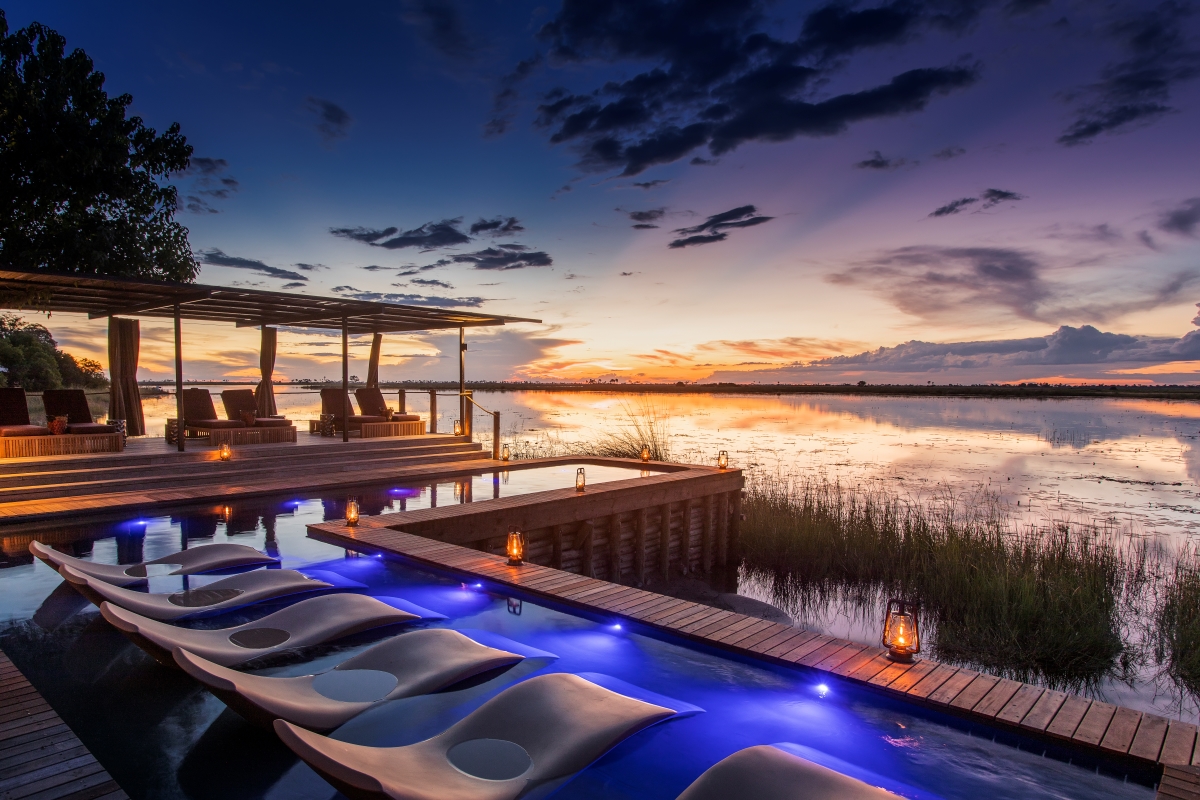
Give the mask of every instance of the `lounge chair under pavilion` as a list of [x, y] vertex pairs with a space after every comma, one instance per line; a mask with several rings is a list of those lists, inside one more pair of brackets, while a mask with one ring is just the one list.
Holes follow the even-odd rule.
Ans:
[[281, 415], [260, 418], [257, 414], [257, 401], [254, 390], [247, 389], [241, 390], [225, 390], [221, 392], [221, 399], [228, 419], [244, 421], [248, 426], [264, 428], [269, 427], [288, 427], [292, 425], [291, 421]]
[[675, 710], [610, 691], [580, 676], [565, 672], [535, 676], [504, 690], [445, 731], [425, 741], [401, 747], [367, 747], [331, 739], [280, 719], [273, 726], [283, 742], [325, 779], [352, 800], [510, 800], [539, 797], [555, 789], [620, 742], [647, 727], [676, 715]]
[[45, 390], [42, 395], [47, 421], [59, 416], [66, 416], [68, 422], [66, 432], [70, 434], [97, 434], [114, 433], [117, 429], [113, 426], [94, 422], [85, 392], [81, 389], [62, 389], [58, 390]]
[[[385, 419], [388, 407], [381, 390], [376, 386], [356, 388], [354, 394], [363, 415], [377, 416]], [[405, 422], [420, 421], [420, 415], [393, 413], [389, 421], [396, 422]]]
[[274, 612], [254, 621], [223, 629], [200, 629], [184, 628], [153, 620], [107, 602], [100, 604], [101, 615], [110, 623], [163, 665], [178, 668], [172, 652], [178, 647], [221, 666], [232, 667], [274, 652], [318, 645], [365, 631], [392, 625], [442, 617], [398, 598], [377, 598], [360, 594], [345, 593], [326, 595], [308, 599]]
[[293, 570], [262, 570], [235, 575], [197, 588], [169, 594], [154, 594], [122, 588], [77, 571], [68, 564], [59, 568], [60, 575], [83, 595], [97, 605], [107, 602], [156, 620], [184, 620], [216, 615], [261, 602], [291, 597], [302, 594], [335, 589], [335, 585]]
[[0, 389], [0, 437], [17, 437], [46, 436], [51, 435], [51, 430], [46, 426], [31, 425], [25, 389], [18, 387], [5, 387]]
[[194, 575], [230, 569], [249, 569], [278, 564], [279, 560], [248, 546], [234, 543], [218, 543], [192, 548], [133, 565], [108, 565], [73, 557], [59, 552], [37, 541], [32, 541], [29, 546], [30, 553], [57, 571], [62, 566], [68, 566], [74, 571], [120, 587], [145, 584], [149, 577]]
[[[346, 390], [339, 388], [326, 387], [321, 389], [322, 415], [330, 415], [334, 417], [335, 430], [341, 431], [345, 428], [351, 431], [360, 431], [363, 423], [385, 422], [384, 415], [360, 414], [354, 414], [354, 407]], [[347, 408], [349, 412], [348, 422], [346, 414]]]
[[488, 671], [517, 664], [524, 656], [482, 645], [460, 633], [447, 629], [424, 629], [389, 638], [325, 672], [295, 677], [270, 677], [239, 672], [218, 665], [178, 647], [174, 652], [176, 664], [239, 714], [258, 725], [270, 728], [275, 719], [283, 719], [313, 731], [330, 731], [373, 706], [394, 699], [432, 693]]

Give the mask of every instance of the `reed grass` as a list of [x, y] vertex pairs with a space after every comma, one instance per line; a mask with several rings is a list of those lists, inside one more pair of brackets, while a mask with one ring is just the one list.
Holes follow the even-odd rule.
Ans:
[[1192, 547], [1175, 561], [1174, 568], [1167, 577], [1155, 608], [1152, 640], [1156, 659], [1173, 682], [1195, 696], [1200, 696], [1200, 557]]
[[1145, 546], [1109, 528], [1067, 522], [1021, 528], [1008, 514], [1000, 496], [982, 489], [965, 495], [944, 492], [925, 499], [905, 498], [877, 484], [847, 486], [822, 478], [791, 479], [753, 475], [748, 486], [741, 542], [746, 565], [792, 612], [803, 616], [836, 600], [858, 608], [864, 616], [877, 611], [888, 596], [902, 596], [920, 601], [930, 652], [936, 659], [975, 665], [990, 672], [1078, 690], [1109, 676], [1126, 679], [1137, 657], [1123, 635], [1128, 607], [1148, 579], [1148, 555]]
[[644, 446], [649, 448], [651, 460], [669, 462], [675, 459], [670, 442], [670, 417], [650, 398], [639, 398], [633, 402], [622, 402], [620, 415], [610, 428], [595, 433], [592, 439], [573, 441], [564, 440], [558, 431], [511, 431], [507, 439], [513, 459], [522, 459], [567, 456], [591, 456], [638, 459]]

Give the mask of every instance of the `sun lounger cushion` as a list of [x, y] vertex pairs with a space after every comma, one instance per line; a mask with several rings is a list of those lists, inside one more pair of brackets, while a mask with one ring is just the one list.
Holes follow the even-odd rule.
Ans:
[[66, 430], [68, 434], [84, 435], [105, 434], [115, 433], [117, 429], [113, 426], [99, 423], [69, 423]]
[[84, 595], [98, 605], [106, 601], [157, 620], [183, 620], [215, 615], [268, 600], [334, 588], [333, 584], [312, 578], [294, 570], [263, 570], [235, 575], [195, 589], [169, 594], [151, 594], [118, 587], [99, 579], [76, 571], [69, 565], [59, 567], [60, 574]]
[[248, 568], [277, 564], [278, 560], [246, 545], [227, 543], [205, 545], [181, 551], [156, 559], [131, 565], [107, 565], [72, 557], [61, 553], [37, 541], [32, 541], [29, 546], [30, 553], [56, 570], [67, 564], [76, 572], [94, 577], [116, 586], [127, 586], [145, 583], [150, 575], [191, 575], [227, 569]]
[[447, 629], [426, 629], [395, 636], [376, 645], [321, 674], [296, 677], [271, 677], [235, 672], [182, 649], [174, 650], [175, 663], [249, 721], [269, 728], [274, 719], [284, 719], [311, 730], [330, 731], [374, 705], [394, 699], [432, 693], [489, 670], [521, 662], [523, 656], [482, 645], [460, 633]]
[[51, 431], [47, 427], [31, 425], [5, 425], [0, 427], [0, 437], [17, 437], [40, 436], [51, 435]]
[[221, 666], [232, 667], [271, 653], [322, 644], [346, 636], [384, 626], [417, 621], [424, 615], [397, 607], [402, 602], [392, 599], [396, 606], [370, 596], [349, 593], [326, 595], [305, 600], [248, 623], [223, 629], [188, 629], [153, 620], [106, 602], [99, 607], [105, 619], [162, 664], [178, 669], [171, 651], [180, 648]]
[[212, 402], [211, 394], [207, 389], [199, 388], [183, 389], [183, 402], [186, 427], [200, 430], [240, 428], [247, 427], [240, 419], [219, 420]]
[[508, 688], [444, 732], [423, 742], [401, 747], [374, 748], [337, 741], [303, 729], [281, 719], [273, 724], [283, 742], [335, 787], [350, 798], [406, 800], [513, 800], [543, 785], [564, 780], [583, 769], [621, 741], [648, 726], [675, 715], [671, 709], [633, 699], [601, 687], [577, 675], [558, 673], [538, 676]]
[[894, 800], [896, 795], [769, 745], [760, 745], [736, 752], [709, 768], [679, 796], [676, 800], [739, 800], [744, 797], [760, 800]]
[[47, 420], [59, 416], [66, 416], [69, 424], [88, 424], [93, 423], [93, 416], [84, 391], [80, 389], [68, 389], [52, 390], [48, 389], [43, 392], [43, 402]]
[[263, 417], [257, 417], [257, 401], [254, 390], [244, 389], [242, 390], [225, 390], [221, 392], [221, 398], [228, 420], [245, 422], [248, 414], [254, 420], [253, 427], [291, 427], [291, 421], [281, 416]]

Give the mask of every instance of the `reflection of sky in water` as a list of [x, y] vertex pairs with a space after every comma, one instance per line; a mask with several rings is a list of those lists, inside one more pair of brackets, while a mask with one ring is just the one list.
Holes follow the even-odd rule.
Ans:
[[[586, 620], [529, 602], [510, 604], [509, 598], [372, 557], [344, 558], [342, 550], [306, 538], [303, 524], [323, 518], [324, 506], [308, 500], [275, 515], [271, 542], [264, 526], [231, 538], [218, 529], [206, 542], [235, 541], [278, 552], [285, 566], [328, 569], [367, 585], [372, 595], [397, 596], [450, 617], [435, 625], [499, 635], [557, 655], [557, 659], [534, 658], [472, 687], [384, 704], [350, 721], [333, 735], [340, 740], [380, 746], [418, 742], [460, 719], [506, 685], [542, 671], [599, 672], [702, 708], [706, 712], [649, 728], [619, 745], [554, 795], [563, 798], [673, 798], [708, 766], [736, 750], [760, 743], [793, 742], [811, 758], [862, 776], [882, 775], [888, 786], [914, 798], [1021, 798], [1152, 797], [1151, 790], [1043, 756], [1040, 744], [1022, 749], [992, 740], [992, 730], [965, 731], [940, 716], [858, 689], [837, 679], [736, 661], [615, 627], [610, 619]], [[37, 623], [8, 631], [4, 647], [131, 795], [167, 798], [331, 798], [333, 791], [268, 733], [250, 727], [182, 673], [158, 666], [97, 617], [96, 612], [69, 589], [62, 591], [55, 573], [40, 563], [0, 571], [0, 601], [6, 616], [20, 622], [40, 606]], [[267, 674], [298, 675], [328, 669], [374, 643], [377, 635], [313, 650], [309, 659], [264, 667]], [[142, 552], [147, 557], [172, 551], [181, 542], [183, 519], [147, 518]], [[91, 559], [114, 564], [119, 553], [115, 538], [96, 541]], [[205, 620], [204, 627], [238, 623], [267, 609]]]

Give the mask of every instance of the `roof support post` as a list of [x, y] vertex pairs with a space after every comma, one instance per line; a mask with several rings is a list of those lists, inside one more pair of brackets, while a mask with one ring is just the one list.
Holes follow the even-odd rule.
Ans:
[[466, 433], [466, 415], [467, 401], [464, 394], [465, 390], [465, 354], [467, 347], [465, 340], [465, 327], [459, 327], [459, 419], [463, 428], [463, 432]]
[[342, 316], [342, 384], [343, 392], [342, 396], [343, 402], [343, 441], [348, 443], [349, 431], [350, 403], [348, 393], [349, 386], [348, 367], [348, 317]]
[[175, 387], [177, 411], [177, 425], [176, 434], [178, 451], [182, 453], [185, 449], [185, 441], [186, 423], [184, 411], [184, 403], [182, 394], [183, 388], [183, 374], [181, 340], [181, 310], [180, 303], [176, 302], [173, 309], [174, 315], [175, 378]]

